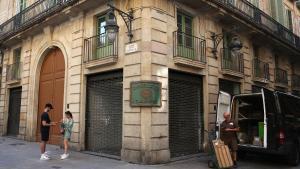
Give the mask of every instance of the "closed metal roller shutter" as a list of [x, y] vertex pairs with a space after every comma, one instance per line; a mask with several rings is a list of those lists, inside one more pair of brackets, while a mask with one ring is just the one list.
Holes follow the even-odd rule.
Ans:
[[122, 93], [123, 89], [122, 84], [123, 80], [122, 76], [122, 72], [111, 72], [113, 73], [108, 73], [90, 76], [87, 80], [87, 95], [86, 118], [86, 150], [94, 152], [103, 154], [107, 154], [116, 156], [120, 156], [121, 147], [122, 143], [122, 97], [123, 97]]
[[203, 103], [202, 98], [203, 98], [202, 87], [202, 80], [201, 76], [198, 76], [170, 71], [169, 76], [169, 138], [169, 142], [171, 154], [171, 157], [176, 157], [194, 154], [199, 153], [202, 142], [203, 128], [203, 114], [202, 107]]
[[18, 136], [19, 132], [20, 114], [21, 100], [22, 88], [12, 88], [14, 89], [10, 89], [9, 104], [8, 121], [7, 131], [7, 135], [12, 136]]

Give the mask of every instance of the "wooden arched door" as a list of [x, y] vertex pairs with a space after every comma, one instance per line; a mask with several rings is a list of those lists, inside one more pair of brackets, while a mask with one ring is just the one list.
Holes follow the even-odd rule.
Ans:
[[[45, 58], [42, 65], [40, 73], [39, 90], [38, 114], [37, 121], [38, 121], [37, 126], [37, 140], [40, 141], [40, 136], [41, 114], [43, 113], [45, 104], [50, 103], [53, 105], [54, 109], [50, 111], [49, 115], [52, 122], [59, 122], [63, 117], [64, 93], [64, 87], [65, 67], [65, 63], [63, 54], [59, 48], [55, 48], [50, 51]], [[52, 144], [59, 145], [61, 141], [61, 137], [60, 132], [59, 125], [55, 126], [52, 126], [50, 130], [50, 136], [49, 143]]]

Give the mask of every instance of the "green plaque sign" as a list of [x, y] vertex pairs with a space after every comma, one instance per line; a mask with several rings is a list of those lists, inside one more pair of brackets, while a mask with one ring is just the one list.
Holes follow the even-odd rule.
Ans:
[[133, 82], [131, 83], [130, 98], [131, 106], [136, 107], [160, 107], [161, 105], [161, 83], [156, 81], [136, 81], [138, 82]]

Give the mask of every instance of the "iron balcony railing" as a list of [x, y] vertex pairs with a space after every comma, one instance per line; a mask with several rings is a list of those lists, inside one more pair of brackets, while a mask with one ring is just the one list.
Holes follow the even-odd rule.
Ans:
[[235, 53], [231, 51], [227, 48], [225, 48], [221, 50], [222, 52], [222, 60], [221, 64], [222, 70], [227, 70], [239, 73], [244, 73], [244, 61], [243, 54], [241, 53]]
[[279, 68], [276, 68], [275, 71], [276, 76], [275, 78], [275, 82], [278, 83], [285, 85], [288, 85], [288, 76], [287, 71]]
[[270, 33], [276, 38], [279, 40], [284, 42], [292, 46], [297, 50], [300, 51], [300, 37], [295, 34], [270, 16], [252, 4], [246, 0], [213, 0], [211, 1], [227, 9], [232, 11], [241, 16], [247, 20], [253, 23], [258, 27]]
[[108, 40], [108, 35], [105, 33], [98, 35], [88, 38], [84, 40], [84, 47], [85, 57], [84, 61], [87, 62], [91, 62], [89, 61], [104, 59], [110, 57], [117, 57], [118, 55], [118, 37], [114, 42], [110, 43]]
[[18, 62], [8, 65], [7, 66], [6, 72], [7, 74], [6, 78], [7, 82], [16, 81], [20, 80], [21, 78], [21, 70], [22, 66], [21, 62]]
[[253, 61], [253, 74], [255, 78], [259, 78], [263, 79], [268, 80], [270, 79], [269, 64], [260, 60], [261, 59], [255, 58]]
[[298, 75], [294, 74], [293, 76], [292, 74], [292, 88], [295, 89], [300, 89], [300, 75]]
[[44, 20], [48, 17], [60, 11], [66, 7], [71, 5], [75, 3], [75, 2], [79, 0], [39, 0], [34, 3], [17, 14], [2, 24], [0, 26], [0, 42], [32, 26], [32, 25]]
[[177, 32], [177, 31], [173, 33], [173, 38], [174, 44], [173, 48], [174, 52], [174, 57], [179, 57], [188, 59], [205, 63], [206, 61], [206, 42], [204, 39], [190, 35], [187, 34], [182, 32]]

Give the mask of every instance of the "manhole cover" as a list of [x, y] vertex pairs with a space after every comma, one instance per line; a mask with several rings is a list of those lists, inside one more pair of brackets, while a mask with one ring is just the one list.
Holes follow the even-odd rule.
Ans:
[[57, 169], [61, 169], [63, 167], [57, 166], [53, 166], [50, 168]]

